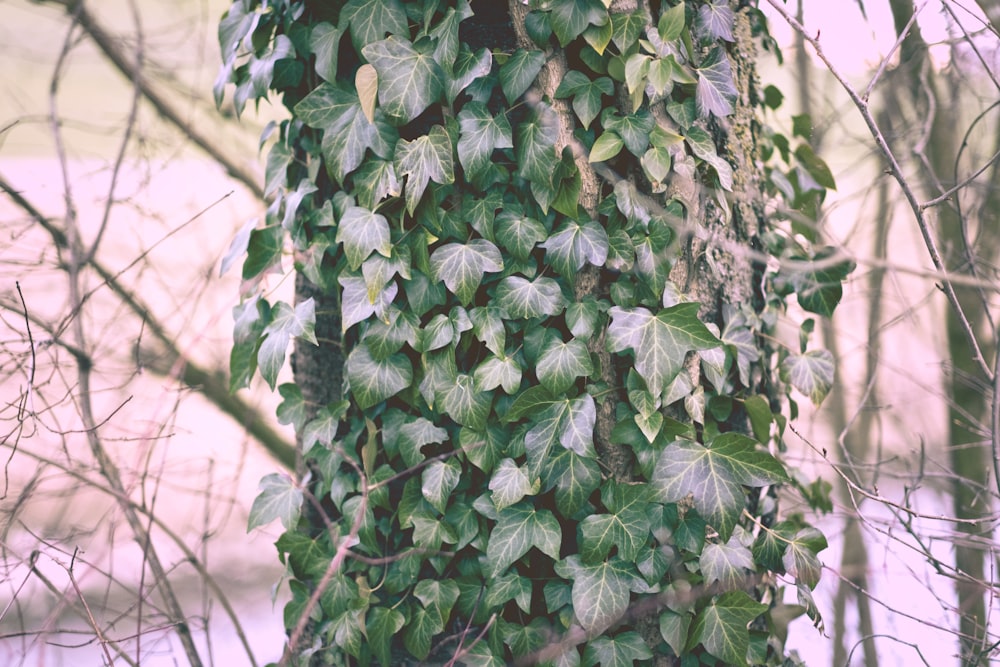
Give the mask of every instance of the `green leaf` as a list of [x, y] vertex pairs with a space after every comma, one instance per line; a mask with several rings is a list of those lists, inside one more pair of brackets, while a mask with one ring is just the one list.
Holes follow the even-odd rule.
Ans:
[[751, 425], [755, 438], [761, 443], [766, 444], [770, 439], [770, 429], [773, 418], [767, 399], [758, 395], [747, 397], [744, 402], [744, 407], [750, 419]]
[[740, 539], [744, 531], [738, 526], [726, 544], [711, 542], [705, 545], [700, 557], [699, 564], [705, 579], [704, 583], [709, 586], [718, 580], [722, 591], [741, 589], [746, 583], [748, 574], [755, 571], [753, 555]]
[[584, 655], [584, 664], [591, 666], [599, 664], [603, 667], [634, 667], [636, 661], [649, 660], [654, 656], [643, 638], [636, 632], [625, 632], [614, 637], [602, 636], [592, 639], [587, 645]]
[[397, 134], [395, 130], [387, 125], [377, 111], [375, 123], [369, 122], [362, 109], [359, 99], [355, 93], [342, 90], [325, 82], [311, 92], [294, 107], [295, 116], [311, 127], [323, 130], [322, 151], [328, 171], [338, 183], [343, 184], [347, 176], [361, 165], [369, 148], [377, 156], [383, 158], [391, 157]]
[[665, 610], [661, 612], [659, 625], [661, 635], [676, 655], [682, 655], [688, 638], [688, 631], [692, 618], [687, 614], [679, 614], [669, 610]]
[[259, 368], [262, 376], [272, 389], [275, 389], [278, 374], [284, 363], [287, 348], [291, 338], [296, 337], [316, 345], [317, 343], [314, 333], [315, 321], [315, 301], [310, 298], [298, 304], [294, 309], [284, 302], [277, 302], [271, 312], [271, 321], [261, 334], [265, 337], [261, 344], [257, 355]]
[[834, 377], [835, 367], [833, 356], [828, 350], [818, 350], [807, 352], [801, 355], [790, 355], [781, 363], [780, 372], [782, 380], [791, 383], [793, 387], [808, 397], [815, 405], [819, 405], [831, 389]]
[[395, 283], [389, 283], [386, 289], [372, 299], [370, 295], [370, 290], [364, 278], [353, 276], [342, 275], [337, 279], [343, 289], [341, 301], [341, 321], [342, 331], [346, 332], [350, 327], [366, 320], [374, 314], [381, 317], [385, 314], [398, 292], [398, 288]]
[[374, 359], [366, 345], [362, 344], [355, 347], [349, 355], [346, 364], [346, 375], [350, 385], [351, 392], [360, 408], [367, 409], [389, 398], [410, 386], [413, 378], [413, 370], [409, 360], [404, 354], [395, 354], [383, 360]]
[[444, 74], [430, 52], [421, 52], [405, 38], [393, 36], [386, 39], [367, 44], [360, 50], [378, 73], [378, 97], [381, 108], [391, 118], [397, 119], [400, 124], [409, 123], [440, 98], [444, 84]]
[[641, 548], [645, 545], [649, 537], [651, 524], [647, 510], [648, 502], [647, 486], [643, 485], [630, 485], [609, 481], [602, 491], [602, 501], [609, 513], [604, 514], [591, 514], [584, 519], [581, 524], [582, 541], [581, 556], [585, 563], [593, 563], [605, 560], [613, 547], [617, 547], [619, 556], [626, 561], [635, 561]]
[[540, 245], [546, 250], [546, 259], [563, 277], [572, 278], [587, 263], [597, 267], [602, 267], [608, 258], [609, 240], [607, 233], [601, 225], [594, 221], [586, 221], [582, 224], [574, 220], [567, 220], [560, 229]]
[[426, 611], [437, 619], [442, 629], [445, 627], [460, 593], [459, 585], [454, 580], [434, 580], [424, 579], [417, 583], [413, 590], [413, 594], [423, 605]]
[[360, 53], [365, 45], [383, 39], [388, 33], [405, 37], [409, 36], [408, 21], [405, 10], [400, 0], [350, 0], [342, 9], [340, 15], [340, 28], [345, 29], [349, 25], [352, 35], [352, 40], [355, 50]]
[[368, 611], [368, 615], [365, 625], [365, 633], [368, 637], [368, 642], [380, 663], [387, 665], [392, 665], [392, 640], [403, 627], [406, 622], [406, 617], [397, 610], [389, 607], [372, 606]]
[[492, 493], [492, 499], [497, 511], [502, 510], [519, 502], [527, 495], [533, 495], [538, 492], [539, 488], [537, 481], [533, 485], [527, 473], [510, 458], [504, 458], [499, 464], [489, 482], [489, 488]]
[[497, 523], [490, 534], [486, 555], [488, 569], [487, 576], [495, 577], [504, 573], [507, 568], [527, 553], [533, 546], [554, 560], [558, 560], [561, 541], [561, 530], [558, 521], [549, 510], [536, 510], [526, 501], [500, 511]]
[[631, 586], [636, 577], [631, 565], [616, 557], [606, 562], [587, 566], [579, 560], [579, 556], [573, 555], [558, 563], [555, 570], [559, 576], [572, 581], [572, 597], [574, 613], [581, 626], [591, 635], [598, 635], [623, 618], [629, 607]]
[[583, 33], [589, 25], [604, 25], [609, 19], [605, 6], [598, 0], [553, 0], [550, 18], [553, 31], [563, 47]]
[[798, 584], [807, 586], [811, 589], [815, 588], [820, 579], [822, 568], [822, 563], [817, 556], [818, 552], [827, 548], [827, 542], [825, 536], [815, 528], [808, 526], [795, 533], [794, 537], [788, 541], [782, 560], [785, 571], [795, 577]]
[[545, 483], [545, 490], [555, 487], [556, 508], [565, 516], [572, 516], [585, 506], [594, 490], [598, 488], [602, 481], [601, 470], [596, 459], [581, 456], [571, 449], [555, 448], [541, 464], [541, 477]]
[[436, 614], [420, 607], [411, 611], [410, 617], [407, 621], [404, 636], [404, 645], [408, 651], [422, 662], [430, 653], [432, 638], [445, 629]]
[[493, 56], [491, 51], [483, 48], [475, 52], [471, 51], [467, 44], [462, 43], [452, 71], [451, 77], [447, 78], [446, 86], [449, 103], [453, 103], [460, 93], [468, 88], [475, 80], [489, 75], [493, 65]]
[[328, 448], [335, 442], [340, 423], [346, 414], [348, 403], [344, 401], [337, 401], [327, 406], [324, 406], [316, 412], [316, 416], [305, 425], [301, 437], [303, 446], [306, 451], [316, 443]]
[[696, 88], [696, 101], [699, 117], [706, 118], [711, 114], [721, 118], [733, 113], [737, 95], [731, 67], [728, 57], [722, 47], [714, 47], [704, 59], [698, 69], [698, 82]]
[[503, 211], [497, 216], [495, 228], [496, 240], [502, 248], [508, 251], [517, 259], [523, 261], [528, 258], [536, 245], [547, 238], [547, 232], [544, 226], [535, 219], [510, 211]]
[[657, 26], [657, 30], [660, 37], [664, 42], [672, 42], [680, 38], [685, 26], [685, 3], [681, 2], [663, 12]]
[[406, 200], [408, 214], [413, 214], [430, 180], [443, 185], [453, 183], [455, 178], [451, 139], [446, 130], [438, 124], [431, 128], [429, 133], [412, 141], [401, 139], [397, 143], [394, 161], [396, 171], [400, 178], [406, 176]]
[[386, 257], [390, 256], [392, 249], [389, 225], [385, 217], [366, 209], [354, 206], [344, 212], [337, 229], [336, 242], [343, 244], [345, 256], [351, 269], [356, 271], [373, 251], [377, 252]]
[[616, 13], [611, 15], [612, 29], [613, 27], [612, 38], [620, 53], [626, 53], [644, 33], [649, 22], [648, 12], [643, 7], [629, 13]]
[[555, 395], [563, 393], [573, 385], [578, 377], [586, 377], [594, 372], [589, 350], [583, 340], [575, 338], [566, 343], [554, 337], [543, 349], [536, 364], [536, 374], [540, 383]]
[[436, 509], [443, 514], [446, 510], [449, 497], [458, 484], [461, 476], [461, 467], [455, 459], [438, 460], [425, 467], [421, 475], [422, 484], [421, 491], [424, 498]]
[[425, 445], [442, 443], [448, 440], [449, 436], [447, 431], [425, 418], [420, 417], [404, 423], [399, 429], [398, 436], [398, 446], [400, 454], [407, 468], [413, 468], [425, 459], [421, 450]]
[[626, 148], [634, 155], [638, 157], [644, 154], [650, 144], [650, 134], [656, 126], [655, 122], [651, 114], [646, 110], [642, 110], [634, 114], [620, 115], [614, 112], [607, 112], [601, 117], [605, 130], [616, 133], [622, 140]]
[[513, 105], [517, 100], [534, 82], [545, 62], [545, 54], [539, 50], [527, 50], [519, 49], [500, 67], [499, 74], [502, 89], [509, 105]]
[[259, 275], [273, 266], [280, 264], [284, 241], [284, 229], [279, 225], [271, 225], [260, 229], [252, 229], [249, 234], [247, 249], [247, 255], [242, 268], [242, 280], [249, 280]]
[[290, 477], [283, 474], [273, 473], [267, 475], [260, 480], [258, 496], [254, 499], [248, 518], [248, 532], [257, 527], [265, 525], [276, 519], [280, 519], [283, 526], [287, 531], [293, 530], [299, 518], [304, 500], [304, 495], [302, 491]]
[[524, 319], [558, 315], [567, 304], [558, 283], [552, 278], [540, 277], [532, 281], [519, 276], [509, 276], [501, 281], [497, 287], [495, 296], [498, 306], [504, 310], [511, 319]]
[[519, 166], [518, 174], [530, 181], [545, 184], [551, 184], [553, 179], [553, 166], [559, 162], [555, 147], [559, 137], [559, 117], [547, 103], [539, 102], [533, 106], [532, 113], [526, 121], [518, 126], [518, 132], [515, 150]]
[[457, 149], [459, 160], [468, 177], [475, 178], [483, 173], [491, 163], [493, 152], [498, 149], [513, 148], [511, 127], [505, 113], [494, 114], [483, 104], [476, 102], [467, 103], [458, 115], [460, 134]]
[[473, 333], [475, 337], [497, 356], [505, 355], [505, 347], [506, 331], [503, 320], [503, 315], [499, 308], [492, 306], [474, 308], [468, 313], [473, 324]]
[[621, 138], [615, 132], [606, 131], [595, 141], [592, 147], [588, 158], [589, 162], [594, 163], [606, 161], [616, 157], [621, 150], [624, 144]]
[[584, 297], [583, 301], [575, 302], [568, 305], [565, 314], [566, 325], [573, 336], [586, 339], [593, 336], [600, 318], [601, 309], [594, 297]]
[[721, 184], [724, 189], [731, 191], [733, 174], [732, 166], [717, 154], [714, 141], [708, 132], [699, 127], [694, 126], [689, 128], [686, 140], [695, 155], [707, 163], [715, 169]]
[[295, 57], [295, 50], [288, 36], [279, 34], [275, 36], [273, 41], [264, 53], [252, 59], [249, 67], [254, 97], [265, 97], [273, 82], [275, 66], [279, 60]]
[[663, 310], [656, 315], [643, 308], [624, 309], [616, 306], [608, 310], [613, 319], [608, 329], [608, 347], [613, 352], [620, 352], [626, 349], [633, 349], [635, 356], [635, 368], [655, 396], [663, 394], [682, 367], [686, 355], [689, 351], [709, 349], [718, 346], [720, 342], [697, 318], [698, 303], [682, 303]]
[[515, 572], [511, 572], [505, 575], [489, 580], [488, 589], [484, 599], [484, 604], [490, 608], [498, 607], [513, 599], [525, 614], [529, 614], [532, 594], [532, 583], [530, 579], [520, 576]]
[[501, 272], [504, 267], [502, 256], [498, 248], [492, 243], [484, 239], [472, 239], [466, 244], [450, 243], [436, 249], [430, 257], [431, 279], [438, 281], [443, 281], [449, 290], [458, 297], [464, 306], [472, 302], [485, 273]]
[[795, 149], [795, 156], [799, 162], [813, 178], [817, 183], [825, 188], [836, 190], [835, 180], [827, 164], [820, 157], [816, 155], [812, 148], [809, 144], [803, 143]]
[[538, 474], [556, 443], [586, 458], [597, 458], [593, 443], [593, 431], [596, 420], [596, 405], [589, 393], [575, 398], [559, 400], [544, 410], [524, 437], [528, 456], [529, 468], [533, 474]]
[[755, 449], [756, 443], [748, 437], [737, 433], [725, 433], [713, 439], [709, 448], [687, 440], [679, 440], [666, 447], [660, 455], [651, 480], [662, 493], [665, 501], [676, 502], [692, 494], [695, 507], [719, 533], [721, 539], [728, 540], [731, 535], [745, 504], [744, 486], [757, 487], [788, 480], [782, 465], [770, 455]]
[[310, 47], [315, 57], [315, 70], [318, 75], [328, 82], [335, 82], [337, 75], [339, 46], [343, 33], [330, 23], [321, 22], [314, 25], [310, 34]]
[[570, 70], [560, 84], [555, 94], [557, 98], [573, 97], [572, 105], [584, 128], [589, 128], [590, 124], [602, 110], [602, 95], [611, 96], [614, 92], [614, 86], [612, 80], [606, 77], [599, 77], [593, 81], [579, 71]]
[[479, 391], [476, 387], [472, 376], [463, 374], [458, 376], [450, 388], [444, 392], [441, 402], [442, 410], [457, 423], [475, 429], [480, 430], [484, 428], [491, 409], [492, 399], [492, 393]]
[[490, 356], [477, 367], [474, 373], [476, 387], [481, 391], [491, 391], [499, 386], [509, 395], [515, 394], [520, 386], [523, 369], [515, 357], [504, 357]]
[[767, 605], [756, 602], [743, 591], [731, 591], [722, 595], [698, 614], [692, 626], [687, 648], [691, 649], [699, 643], [712, 655], [730, 665], [745, 665], [747, 661], [747, 651], [749, 647], [749, 623], [767, 610]]

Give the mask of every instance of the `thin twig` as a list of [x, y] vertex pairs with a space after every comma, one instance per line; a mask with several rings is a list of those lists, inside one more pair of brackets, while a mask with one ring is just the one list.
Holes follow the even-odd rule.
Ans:
[[[890, 172], [899, 185], [912, 211], [925, 245], [936, 269], [945, 275], [946, 268], [927, 219], [897, 160], [869, 109], [868, 102], [864, 100], [833, 63], [829, 60], [816, 37], [807, 33], [806, 29], [784, 8], [779, 0], [766, 0], [813, 48], [817, 55], [841, 85], [861, 114], [880, 151], [888, 162]], [[986, 361], [971, 324], [963, 309], [950, 279], [945, 277], [942, 281], [942, 288], [957, 316], [972, 354], [973, 361], [991, 382], [994, 374]]]

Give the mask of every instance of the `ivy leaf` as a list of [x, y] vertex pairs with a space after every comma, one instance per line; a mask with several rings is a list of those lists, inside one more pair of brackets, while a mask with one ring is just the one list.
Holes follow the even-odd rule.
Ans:
[[748, 624], [767, 610], [767, 605], [756, 602], [743, 591], [730, 591], [722, 595], [699, 613], [692, 625], [687, 647], [690, 650], [699, 643], [712, 655], [728, 664], [746, 664], [749, 645]]
[[665, 42], [673, 42], [681, 37], [685, 24], [685, 3], [681, 2], [663, 12], [657, 26], [657, 31], [661, 39]]
[[677, 656], [682, 654], [687, 641], [689, 628], [692, 618], [687, 614], [679, 614], [669, 610], [665, 610], [661, 612], [659, 625], [661, 635]]
[[585, 565], [580, 561], [579, 556], [573, 555], [556, 564], [556, 572], [559, 576], [572, 581], [572, 597], [574, 613], [581, 626], [591, 635], [598, 635], [623, 617], [629, 606], [631, 585], [636, 577], [631, 566], [618, 557], [608, 561], [593, 565]]
[[688, 351], [714, 348], [721, 342], [697, 319], [698, 303], [682, 303], [660, 311], [656, 316], [644, 308], [627, 309], [615, 306], [609, 310], [612, 320], [608, 330], [608, 344], [610, 351], [615, 352], [632, 349], [635, 355], [635, 367], [653, 395], [662, 395], [681, 369]]
[[581, 301], [572, 303], [567, 306], [565, 314], [566, 325], [573, 336], [580, 338], [590, 338], [594, 334], [600, 317], [601, 307], [593, 297], [586, 297]]
[[476, 79], [489, 75], [493, 65], [493, 56], [490, 50], [483, 48], [475, 52], [471, 51], [467, 45], [462, 43], [451, 74], [446, 83], [448, 102], [453, 103], [460, 93], [470, 86]]
[[378, 97], [381, 108], [390, 117], [402, 124], [411, 122], [440, 97], [444, 86], [444, 75], [432, 52], [421, 52], [405, 38], [392, 36], [386, 39], [367, 44], [360, 51], [378, 73]]
[[498, 248], [492, 243], [484, 239], [472, 239], [466, 244], [450, 243], [436, 249], [430, 257], [431, 280], [443, 281], [449, 290], [458, 297], [464, 306], [472, 302], [485, 273], [501, 272], [504, 267], [502, 256]]
[[550, 19], [553, 31], [563, 47], [583, 33], [589, 25], [603, 26], [609, 19], [607, 10], [600, 0], [555, 0], [552, 4]]
[[785, 571], [796, 577], [797, 583], [812, 589], [818, 584], [822, 569], [822, 564], [816, 554], [827, 548], [827, 542], [825, 536], [815, 528], [808, 526], [798, 531], [788, 542], [782, 561]]
[[820, 157], [816, 155], [812, 148], [809, 144], [803, 143], [795, 149], [795, 156], [799, 162], [818, 184], [825, 188], [836, 190], [835, 180], [829, 167]]
[[277, 302], [271, 312], [271, 322], [264, 329], [262, 333], [265, 337], [257, 354], [258, 364], [261, 375], [273, 390], [276, 385], [278, 373], [284, 364], [287, 348], [291, 338], [296, 337], [316, 345], [317, 343], [314, 332], [315, 322], [315, 301], [310, 298], [298, 304], [294, 309], [284, 302]]
[[523, 556], [534, 546], [554, 560], [558, 560], [561, 543], [561, 531], [558, 520], [548, 509], [537, 510], [527, 502], [523, 502], [501, 510], [496, 525], [490, 534], [486, 554], [486, 562], [489, 569], [486, 576], [495, 577], [504, 573], [508, 567]]
[[444, 630], [443, 625], [435, 614], [423, 608], [417, 608], [411, 612], [406, 624], [404, 639], [404, 645], [411, 654], [422, 661], [429, 655], [433, 636]]
[[814, 350], [801, 355], [790, 355], [781, 363], [780, 374], [783, 381], [789, 382], [799, 391], [810, 398], [815, 405], [819, 405], [831, 389], [834, 377], [835, 367], [833, 356], [828, 350]]
[[540, 383], [555, 395], [562, 394], [571, 387], [579, 376], [588, 376], [594, 372], [589, 350], [583, 340], [575, 338], [566, 343], [554, 337], [543, 349], [536, 364], [536, 374]]
[[449, 436], [447, 431], [425, 418], [419, 417], [402, 425], [399, 429], [398, 438], [398, 448], [404, 463], [408, 468], [412, 468], [425, 459], [421, 450], [425, 445], [445, 442]]
[[589, 162], [594, 163], [603, 162], [611, 159], [617, 156], [620, 152], [624, 144], [622, 139], [615, 133], [610, 131], [606, 131], [596, 140], [591, 148], [588, 158]]
[[602, 95], [611, 97], [614, 93], [614, 86], [612, 80], [607, 77], [600, 77], [591, 81], [587, 76], [577, 70], [570, 70], [559, 86], [556, 92], [556, 98], [572, 97], [572, 105], [584, 128], [588, 128], [593, 120], [602, 110]]
[[345, 256], [351, 269], [355, 271], [359, 269], [364, 261], [374, 250], [386, 257], [390, 257], [392, 249], [389, 225], [385, 217], [364, 208], [353, 206], [344, 212], [337, 229], [336, 242], [343, 244]]
[[532, 495], [538, 492], [539, 488], [538, 482], [532, 483], [527, 473], [510, 458], [504, 458], [499, 464], [490, 480], [488, 487], [492, 493], [492, 499], [497, 511], [502, 510], [519, 502], [527, 495]]
[[619, 556], [626, 561], [635, 561], [642, 546], [646, 544], [650, 531], [651, 523], [647, 509], [647, 487], [638, 485], [627, 485], [609, 481], [602, 491], [602, 501], [609, 513], [588, 515], [581, 523], [582, 540], [581, 557], [585, 563], [594, 563], [604, 561], [613, 547], [617, 547]]
[[590, 496], [599, 486], [602, 480], [601, 470], [596, 460], [579, 455], [571, 449], [558, 448], [541, 463], [541, 477], [547, 489], [555, 487], [556, 508], [565, 516], [573, 516], [587, 503]]
[[532, 591], [532, 583], [530, 579], [520, 576], [515, 572], [511, 572], [505, 575], [491, 580], [484, 601], [485, 605], [491, 608], [500, 606], [514, 598], [519, 608], [526, 614], [530, 613], [530, 607]]
[[619, 52], [624, 53], [628, 51], [644, 33], [649, 21], [648, 13], [643, 7], [632, 12], [611, 14], [611, 20], [613, 29], [612, 40], [618, 48]]
[[265, 525], [276, 519], [280, 519], [282, 524], [286, 531], [293, 530], [298, 520], [304, 500], [304, 495], [302, 491], [289, 476], [277, 473], [273, 473], [263, 477], [259, 485], [260, 492], [253, 502], [248, 519], [248, 532], [257, 527]]
[[491, 391], [501, 385], [506, 394], [511, 395], [517, 392], [521, 382], [523, 369], [515, 358], [506, 356], [502, 357], [490, 356], [476, 368], [474, 375], [476, 386], [480, 391]]
[[360, 53], [364, 46], [383, 39], [388, 33], [405, 37], [409, 35], [407, 15], [400, 0], [350, 0], [342, 9], [340, 15], [340, 27], [345, 30], [349, 25], [352, 35], [352, 40], [355, 50]]
[[451, 139], [446, 130], [439, 125], [434, 125], [428, 134], [411, 141], [400, 139], [396, 147], [394, 162], [399, 178], [406, 177], [406, 200], [408, 214], [413, 214], [430, 180], [443, 185], [453, 183], [455, 178]]
[[694, 126], [688, 129], [686, 140], [694, 154], [714, 168], [719, 178], [720, 185], [728, 191], [732, 191], [733, 170], [731, 165], [724, 159], [717, 154], [714, 142], [708, 132], [699, 127]]
[[698, 69], [698, 82], [696, 88], [696, 101], [699, 117], [706, 118], [711, 114], [721, 118], [733, 113], [737, 94], [730, 63], [727, 56], [721, 47], [714, 47], [704, 59]]
[[558, 283], [552, 278], [540, 277], [532, 281], [519, 276], [509, 276], [501, 281], [497, 287], [495, 296], [498, 306], [504, 310], [511, 319], [524, 319], [556, 315], [564, 309], [566, 302]]
[[385, 606], [372, 606], [369, 610], [366, 622], [366, 634], [371, 644], [372, 649], [381, 664], [385, 665], [392, 664], [391, 653], [392, 639], [403, 627], [406, 620], [404, 615], [398, 610]]
[[641, 636], [635, 632], [625, 632], [614, 637], [602, 636], [592, 639], [587, 645], [584, 655], [584, 663], [589, 666], [599, 664], [603, 667], [634, 667], [636, 661], [650, 660], [653, 654]]
[[628, 150], [634, 155], [638, 157], [644, 154], [650, 143], [650, 134], [656, 126], [655, 121], [650, 113], [646, 110], [642, 110], [634, 114], [620, 115], [614, 112], [606, 113], [602, 118], [603, 125], [606, 131], [613, 132], [619, 136]]
[[539, 50], [528, 50], [518, 49], [500, 68], [499, 73], [500, 83], [508, 104], [513, 105], [516, 101], [534, 82], [545, 62], [545, 57], [543, 52]]
[[351, 392], [360, 408], [367, 409], [389, 398], [410, 386], [413, 379], [413, 371], [409, 359], [403, 354], [396, 354], [382, 360], [375, 360], [366, 345], [362, 344], [355, 347], [349, 355], [346, 364], [346, 373]]
[[548, 104], [540, 102], [534, 106], [531, 114], [527, 120], [518, 126], [518, 135], [515, 149], [519, 167], [517, 174], [530, 181], [551, 185], [553, 177], [553, 166], [559, 161], [555, 148], [559, 135], [559, 117]]
[[426, 611], [437, 619], [443, 629], [451, 615], [452, 610], [460, 594], [459, 585], [453, 580], [440, 580], [424, 579], [417, 583], [413, 590], [413, 594], [423, 605]]
[[450, 388], [444, 392], [442, 400], [442, 408], [446, 414], [459, 424], [478, 430], [484, 429], [491, 408], [492, 400], [492, 393], [479, 391], [476, 387], [472, 376], [463, 374], [458, 376]]
[[330, 23], [320, 22], [313, 27], [310, 36], [310, 47], [315, 57], [315, 70], [318, 75], [328, 82], [335, 82], [337, 74], [339, 46], [343, 32]]
[[730, 538], [725, 544], [711, 542], [705, 545], [699, 560], [699, 564], [705, 579], [704, 584], [710, 585], [718, 580], [723, 591], [735, 590], [741, 588], [745, 583], [748, 572], [755, 571], [753, 556], [750, 550], [740, 540], [742, 530], [738, 526]]
[[250, 61], [250, 68], [251, 81], [255, 97], [265, 97], [274, 77], [275, 64], [282, 59], [295, 57], [295, 48], [288, 36], [279, 34], [275, 36], [273, 42], [263, 54]]
[[315, 418], [308, 422], [302, 431], [301, 440], [306, 451], [316, 443], [328, 448], [335, 442], [340, 423], [346, 415], [346, 408], [348, 404], [344, 401], [337, 401], [321, 408], [316, 413]]
[[499, 308], [494, 306], [473, 308], [469, 313], [473, 326], [472, 330], [475, 337], [492, 352], [499, 357], [505, 354], [506, 329], [504, 323], [502, 314]]
[[546, 257], [551, 265], [564, 277], [571, 278], [587, 263], [597, 267], [602, 267], [607, 259], [610, 243], [607, 233], [601, 225], [594, 221], [587, 221], [582, 224], [574, 220], [569, 220], [540, 246], [546, 249]]
[[666, 447], [661, 454], [653, 472], [652, 481], [662, 493], [665, 501], [676, 502], [690, 495], [699, 514], [706, 518], [719, 534], [721, 539], [729, 541], [746, 501], [743, 486], [758, 487], [788, 479], [782, 465], [770, 455], [756, 450], [754, 441], [748, 437], [737, 433], [726, 433], [713, 438], [710, 448], [687, 440], [679, 440]]
[[338, 280], [343, 289], [341, 300], [341, 320], [342, 332], [346, 332], [350, 327], [366, 320], [374, 314], [380, 317], [386, 312], [398, 292], [398, 286], [394, 283], [389, 283], [385, 290], [376, 295], [375, 299], [371, 299], [369, 287], [363, 277], [341, 275]]
[[447, 508], [448, 499], [460, 481], [461, 473], [461, 467], [454, 458], [442, 461], [438, 460], [425, 467], [421, 475], [421, 492], [423, 496], [435, 509], [444, 514]]
[[734, 13], [725, 0], [711, 0], [699, 7], [697, 26], [700, 32], [706, 35], [712, 40], [722, 39], [729, 42], [734, 42], [732, 30], [734, 22]]
[[397, 134], [395, 130], [387, 125], [377, 111], [374, 124], [366, 118], [356, 93], [342, 90], [328, 83], [323, 83], [293, 107], [295, 115], [310, 127], [323, 130], [322, 151], [327, 168], [332, 178], [342, 185], [348, 175], [362, 164], [366, 153], [369, 149], [379, 157], [386, 158], [391, 156]]
[[458, 115], [460, 136], [457, 147], [458, 156], [462, 166], [469, 178], [475, 178], [485, 172], [491, 161], [493, 152], [498, 149], [513, 148], [511, 127], [505, 113], [493, 114], [484, 104], [469, 101]]
[[508, 251], [517, 259], [522, 261], [527, 260], [536, 245], [547, 238], [547, 232], [545, 228], [539, 221], [521, 214], [509, 211], [503, 211], [496, 217], [495, 233], [497, 242], [503, 248]]
[[587, 458], [597, 458], [593, 443], [593, 431], [596, 420], [596, 405], [589, 393], [572, 399], [563, 399], [555, 402], [540, 414], [539, 418], [525, 436], [525, 445], [528, 457], [529, 469], [534, 476], [538, 474], [556, 443], [565, 448]]

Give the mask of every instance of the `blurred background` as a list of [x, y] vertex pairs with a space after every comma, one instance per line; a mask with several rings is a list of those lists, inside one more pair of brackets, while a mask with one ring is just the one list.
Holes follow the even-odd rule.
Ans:
[[[246, 518], [261, 476], [288, 469], [294, 435], [272, 418], [278, 398], [260, 387], [230, 396], [227, 375], [233, 308], [239, 297], [239, 268], [219, 275], [230, 243], [239, 230], [263, 213], [261, 133], [280, 108], [248, 109], [241, 120], [217, 111], [211, 94], [219, 63], [216, 31], [226, 0], [103, 0], [96, 2], [0, 0], [0, 430], [0, 665], [183, 664], [192, 646], [208, 665], [264, 664], [279, 657], [283, 640], [281, 567], [273, 545], [277, 529], [246, 533]], [[765, 116], [766, 126], [789, 137], [796, 117], [808, 113], [811, 145], [830, 165], [838, 187], [824, 201], [814, 233], [858, 263], [831, 324], [817, 323], [815, 333], [839, 360], [836, 387], [817, 411], [800, 396], [801, 415], [785, 435], [788, 460], [830, 505], [816, 520], [831, 542], [816, 600], [825, 622], [817, 629], [804, 617], [791, 625], [789, 642], [809, 665], [957, 665], [961, 642], [977, 648], [985, 665], [1000, 640], [997, 593], [994, 361], [996, 342], [1000, 124], [1000, 1], [807, 0], [782, 4], [823, 47], [826, 63], [762, 0], [784, 60], [760, 53], [760, 83], [781, 89], [785, 102]], [[905, 183], [932, 223], [927, 231], [948, 271], [936, 269], [913, 212], [862, 116], [833, 72], [862, 96], [875, 127], [901, 164]], [[814, 513], [794, 492], [784, 500], [784, 512]], [[943, 294], [946, 276], [954, 286], [960, 316]], [[275, 276], [273, 290], [290, 289]]]

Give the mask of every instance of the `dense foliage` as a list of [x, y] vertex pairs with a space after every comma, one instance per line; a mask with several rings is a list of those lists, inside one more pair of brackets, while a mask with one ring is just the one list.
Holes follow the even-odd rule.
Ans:
[[[811, 600], [826, 539], [799, 516], [777, 517], [777, 487], [795, 488], [815, 507], [828, 502], [823, 484], [803, 481], [779, 460], [786, 420], [795, 413], [790, 386], [818, 403], [833, 381], [832, 357], [808, 346], [810, 319], [792, 347], [776, 339], [777, 323], [793, 293], [803, 310], [830, 315], [849, 268], [812, 249], [812, 218], [833, 178], [808, 145], [809, 119], [797, 118], [791, 138], [751, 122], [753, 159], [741, 162], [726, 137], [734, 114], [762, 114], [781, 105], [781, 91], [739, 86], [734, 57], [752, 62], [750, 37], [773, 49], [763, 18], [751, 4], [710, 0], [638, 3], [580, 0], [470, 3], [466, 0], [235, 0], [219, 27], [224, 64], [215, 91], [219, 104], [229, 83], [237, 112], [267, 96], [282, 100], [291, 117], [265, 131], [267, 215], [238, 236], [224, 265], [243, 260], [244, 295], [236, 310], [231, 386], [246, 386], [257, 371], [274, 388], [291, 341], [341, 346], [345, 358], [343, 399], [312, 407], [295, 383], [281, 384], [280, 420], [296, 426], [311, 466], [306, 480], [268, 475], [252, 510], [250, 528], [280, 519], [286, 530], [277, 543], [293, 595], [285, 614], [295, 664], [400, 664], [423, 661], [498, 666], [520, 658], [559, 664], [783, 664], [786, 623], [805, 611], [819, 621]], [[338, 301], [338, 313], [317, 312], [315, 300], [274, 301], [263, 278], [286, 269], [290, 251], [296, 272]], [[745, 283], [747, 299], [706, 303], [701, 275]], [[737, 215], [741, 169], [759, 174], [757, 200]], [[340, 341], [317, 340], [316, 321], [339, 317]], [[780, 582], [795, 582], [801, 606], [784, 606]], [[743, 237], [716, 235], [715, 228], [739, 222]], [[752, 270], [744, 278], [732, 266], [741, 261]]]

